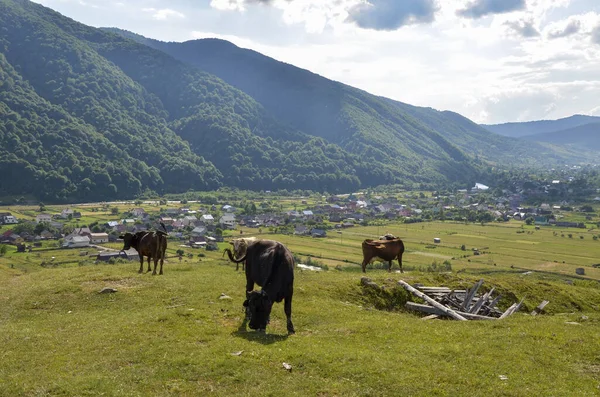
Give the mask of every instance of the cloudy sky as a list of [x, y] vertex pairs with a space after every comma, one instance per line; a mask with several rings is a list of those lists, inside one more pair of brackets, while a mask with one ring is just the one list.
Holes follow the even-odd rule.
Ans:
[[87, 25], [118, 27], [163, 41], [183, 41], [200, 38], [217, 37], [370, 92], [411, 104], [458, 112], [481, 124], [561, 118], [577, 113], [600, 116], [600, 1], [596, 0], [35, 0]]

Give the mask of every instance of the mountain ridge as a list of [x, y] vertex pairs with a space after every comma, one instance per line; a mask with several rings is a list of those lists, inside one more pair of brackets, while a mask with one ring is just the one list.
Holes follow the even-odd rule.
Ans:
[[572, 128], [587, 124], [600, 122], [600, 117], [578, 114], [555, 120], [540, 120], [524, 122], [513, 122], [498, 124], [482, 124], [482, 127], [501, 135], [512, 137], [523, 137], [531, 135], [555, 132]]
[[[145, 193], [158, 194], [215, 189], [221, 185], [256, 190], [299, 189], [337, 192], [390, 183], [413, 187], [470, 184], [483, 173], [490, 162], [509, 161], [526, 153], [521, 144], [491, 133], [458, 114], [417, 107], [373, 95], [257, 53], [215, 40], [208, 44], [225, 49], [234, 61], [225, 62], [198, 47], [198, 42], [182, 43], [189, 58], [184, 59], [180, 45], [154, 41], [138, 35], [86, 26], [29, 0], [0, 0], [0, 87], [0, 119], [0, 159], [0, 187], [7, 196], [27, 195], [48, 201], [130, 198]], [[572, 153], [531, 143], [537, 161], [564, 161], [578, 158]], [[214, 63], [213, 68], [199, 65], [201, 58]], [[26, 179], [9, 170], [21, 170]]]

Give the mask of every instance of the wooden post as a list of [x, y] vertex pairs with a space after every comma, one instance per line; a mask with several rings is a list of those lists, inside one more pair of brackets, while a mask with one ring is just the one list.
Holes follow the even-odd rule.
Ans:
[[[440, 316], [441, 315], [448, 315], [437, 308], [430, 306], [422, 304], [411, 302], [407, 302], [405, 305], [406, 309], [413, 310]], [[469, 320], [496, 320], [496, 318], [468, 313], [464, 312], [456, 312]]]
[[458, 320], [464, 321], [468, 320], [466, 318], [457, 313], [453, 310], [444, 306], [421, 292], [417, 290], [404, 281], [399, 279], [398, 284], [399, 284], [414, 295], [424, 300], [434, 307], [438, 309], [449, 316]]
[[501, 319], [505, 318], [512, 314], [512, 311], [516, 308], [517, 304], [516, 303], [512, 305], [500, 316], [500, 320]]
[[541, 304], [536, 307], [532, 312], [531, 315], [534, 316], [540, 313], [549, 302], [550, 301], [544, 300]]
[[480, 298], [475, 304], [469, 312], [474, 314], [478, 314], [478, 313], [484, 304], [488, 302], [490, 296], [494, 290], [494, 288], [492, 288], [492, 289], [481, 297]]
[[470, 303], [479, 288], [480, 288], [484, 281], [481, 278], [474, 286], [469, 292], [463, 303], [462, 308], [463, 311], [467, 312], [469, 311]]

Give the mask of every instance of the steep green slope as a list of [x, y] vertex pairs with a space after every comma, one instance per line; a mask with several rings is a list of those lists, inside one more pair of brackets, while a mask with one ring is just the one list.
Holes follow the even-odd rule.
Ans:
[[[78, 178], [67, 165], [54, 169], [52, 163], [40, 165], [22, 157], [11, 147], [0, 144], [2, 151], [11, 149], [24, 166], [36, 165], [36, 172], [54, 171], [67, 181], [68, 189], [57, 185], [42, 192], [35, 183], [24, 191], [10, 179], [2, 179], [2, 186], [14, 186], [4, 191], [8, 195], [30, 194], [34, 196], [60, 200], [118, 197], [132, 197], [147, 189], [163, 192], [174, 192], [192, 189], [213, 189], [224, 183], [234, 186], [257, 189], [300, 188], [336, 191], [356, 189], [364, 181], [375, 184], [399, 181], [389, 166], [376, 162], [376, 167], [334, 145], [291, 129], [268, 117], [260, 105], [246, 95], [213, 76], [177, 61], [161, 52], [109, 33], [80, 24], [48, 9], [27, 1], [0, 0], [0, 24], [5, 28], [0, 31], [0, 53], [5, 54], [6, 69], [11, 68], [14, 80], [25, 81], [31, 95], [51, 105], [62, 115], [69, 115], [74, 122], [87, 128], [86, 136], [103, 138], [110, 144], [105, 153], [120, 161], [113, 168], [95, 152], [75, 153], [78, 160], [108, 178], [112, 190], [105, 190], [105, 184], [85, 188], [82, 179], [94, 185], [104, 178]], [[42, 146], [36, 160], [52, 157], [55, 152], [69, 153], [69, 145], [61, 143], [52, 149]], [[113, 174], [133, 172], [143, 165], [148, 171], [118, 185], [112, 181]], [[31, 120], [40, 120], [41, 110], [32, 109], [27, 115], [3, 100], [3, 109], [12, 109], [16, 115]], [[29, 104], [30, 100], [20, 92], [11, 94], [14, 101]], [[12, 129], [17, 138], [27, 135], [33, 127]], [[39, 121], [34, 132], [37, 140], [47, 126]], [[64, 141], [69, 141], [69, 132], [60, 127], [57, 131]], [[105, 165], [107, 172], [97, 171]]]
[[117, 194], [126, 195], [138, 194], [143, 185], [152, 189], [159, 187], [162, 180], [157, 169], [133, 158], [129, 154], [100, 134], [92, 127], [72, 117], [63, 110], [38, 96], [29, 84], [21, 79], [14, 69], [8, 64], [4, 55], [0, 54], [0, 127], [0, 189], [4, 195], [31, 195], [46, 199], [65, 199], [75, 196], [85, 199], [102, 199], [113, 197]]
[[410, 174], [415, 168], [426, 174], [434, 174], [445, 178], [463, 174], [470, 167], [461, 151], [485, 160], [513, 164], [517, 158], [520, 164], [550, 164], [557, 162], [581, 160], [581, 154], [553, 147], [515, 141], [490, 132], [467, 119], [453, 112], [441, 112], [430, 108], [418, 107], [376, 96], [346, 85], [332, 81], [302, 69], [275, 60], [250, 50], [242, 49], [226, 41], [214, 39], [195, 40], [182, 43], [167, 43], [150, 39], [118, 29], [109, 29], [115, 32], [165, 52], [185, 62], [199, 67], [218, 76], [252, 96], [276, 117], [289, 123], [305, 133], [325, 138], [351, 151], [360, 150], [373, 150], [387, 154], [385, 162], [396, 162], [399, 169]]
[[384, 165], [393, 165], [393, 173], [400, 175], [402, 179], [442, 182], [457, 177], [464, 179], [472, 176], [477, 172], [472, 159], [457, 149], [456, 145], [437, 131], [423, 124], [421, 120], [399, 107], [396, 102], [374, 96], [363, 91], [326, 79], [315, 74], [272, 59], [255, 52], [241, 49], [230, 43], [219, 40], [199, 40], [183, 43], [165, 43], [117, 29], [107, 29], [169, 54], [182, 61], [206, 70], [247, 93], [263, 105], [271, 115], [307, 134], [322, 138], [364, 158], [379, 159]]
[[[50, 22], [54, 18], [79, 25], [39, 5], [26, 1], [0, 0], [0, 49], [6, 62], [5, 71], [13, 70], [13, 79], [27, 81], [26, 86], [36, 93], [28, 96], [21, 90], [13, 91], [12, 103], [24, 102], [22, 107], [8, 106], [8, 100], [3, 104], [32, 124], [28, 126], [18, 126], [12, 131], [17, 138], [30, 133], [38, 139], [44, 139], [49, 125], [58, 121], [67, 114], [74, 119], [74, 123], [87, 126], [86, 132], [76, 128], [72, 131], [60, 124], [54, 130], [60, 138], [55, 147], [41, 145], [39, 154], [29, 159], [19, 158], [29, 163], [40, 158], [51, 158], [57, 153], [80, 154], [78, 161], [85, 164], [87, 180], [71, 174], [72, 167], [66, 166], [55, 169], [58, 174], [67, 177], [69, 186], [66, 191], [59, 186], [44, 192], [35, 184], [30, 188], [35, 196], [63, 199], [103, 198], [135, 195], [147, 188], [162, 191], [184, 191], [188, 189], [210, 189], [220, 186], [219, 173], [214, 166], [192, 152], [187, 144], [168, 128], [163, 118], [166, 114], [161, 103], [88, 45]], [[92, 137], [100, 136], [113, 145], [104, 148], [104, 155], [115, 160], [115, 168], [108, 167], [102, 172], [104, 161], [93, 152], [70, 152], [69, 147], [76, 133]], [[29, 107], [30, 115], [22, 112], [38, 97], [53, 105], [54, 111], [45, 118], [33, 106]], [[134, 172], [126, 181], [119, 181], [119, 175]], [[113, 184], [117, 189], [106, 190], [106, 185]], [[111, 183], [114, 175], [120, 184]], [[10, 181], [3, 180], [2, 184], [11, 185]], [[56, 164], [50, 163], [49, 168], [56, 168]], [[39, 171], [49, 171], [47, 166]], [[86, 147], [75, 142], [74, 146]], [[11, 150], [3, 145], [2, 150]], [[118, 188], [125, 184], [125, 189]]]

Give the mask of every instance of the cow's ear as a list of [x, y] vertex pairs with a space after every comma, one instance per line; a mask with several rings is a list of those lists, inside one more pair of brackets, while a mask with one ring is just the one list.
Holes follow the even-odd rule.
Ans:
[[119, 239], [123, 239], [126, 237], [123, 235], [118, 236]]
[[235, 244], [231, 241], [228, 243], [233, 246]]
[[248, 307], [249, 306], [249, 302], [247, 298], [243, 303], [244, 308], [245, 307]]

